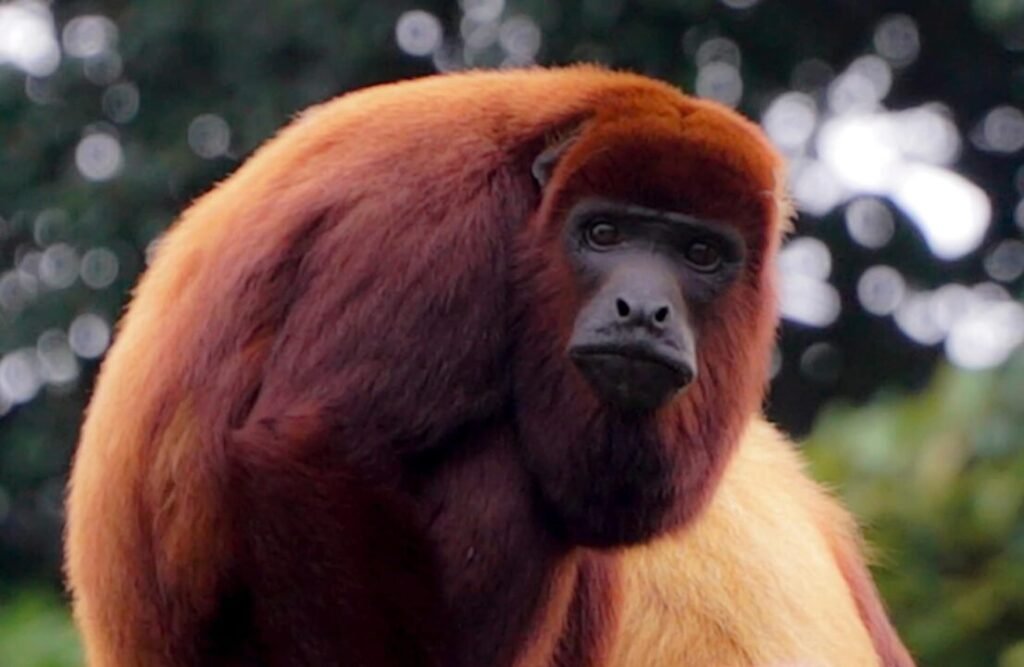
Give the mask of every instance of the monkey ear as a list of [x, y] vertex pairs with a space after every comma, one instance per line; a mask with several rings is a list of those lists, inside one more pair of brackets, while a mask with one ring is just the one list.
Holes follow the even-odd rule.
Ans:
[[531, 169], [534, 178], [542, 188], [547, 185], [559, 160], [576, 141], [580, 133], [580, 129], [578, 125], [571, 128], [546, 136], [545, 147], [534, 160]]

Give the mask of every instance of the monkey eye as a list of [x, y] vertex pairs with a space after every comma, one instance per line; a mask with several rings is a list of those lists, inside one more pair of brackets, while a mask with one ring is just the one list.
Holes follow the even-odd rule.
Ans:
[[722, 261], [721, 253], [718, 247], [712, 242], [705, 240], [696, 240], [688, 245], [684, 251], [684, 255], [686, 259], [692, 266], [701, 271], [709, 272], [718, 268]]
[[586, 230], [586, 239], [589, 245], [595, 248], [600, 249], [608, 248], [617, 245], [622, 242], [623, 238], [622, 234], [618, 226], [613, 223], [606, 220], [598, 220], [589, 226]]

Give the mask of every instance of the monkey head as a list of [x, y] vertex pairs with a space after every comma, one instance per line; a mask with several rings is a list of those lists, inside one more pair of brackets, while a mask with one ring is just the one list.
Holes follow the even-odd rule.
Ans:
[[515, 382], [526, 464], [536, 478], [544, 508], [571, 541], [593, 546], [613, 546], [648, 539], [693, 517], [710, 496], [745, 422], [757, 411], [764, 392], [776, 318], [772, 270], [782, 213], [776, 185], [780, 170], [776, 156], [753, 126], [730, 111], [659, 89], [605, 101], [560, 140], [552, 142], [534, 159], [532, 172], [541, 189], [540, 206], [522, 233], [517, 293], [526, 298], [517, 308], [523, 331]]

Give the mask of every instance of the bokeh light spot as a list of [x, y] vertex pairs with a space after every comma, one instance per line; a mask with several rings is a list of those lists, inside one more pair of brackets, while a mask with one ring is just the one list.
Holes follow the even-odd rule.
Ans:
[[986, 301], [995, 302], [1011, 300], [1011, 296], [1005, 287], [996, 283], [990, 282], [983, 282], [975, 285], [972, 289], [973, 294], [981, 301]]
[[35, 77], [44, 77], [54, 72], [59, 65], [61, 56], [51, 12], [46, 4], [32, 0], [15, 0], [0, 5], [0, 64], [9, 63]]
[[975, 250], [980, 244], [991, 222], [991, 204], [986, 194], [974, 183], [950, 171], [924, 164], [913, 164], [905, 167], [901, 172], [892, 194], [893, 199], [917, 224], [934, 255], [942, 259], [955, 259]]
[[932, 103], [903, 111], [888, 114], [894, 126], [891, 135], [895, 140], [904, 157], [921, 160], [933, 164], [950, 164], [959, 156], [961, 141], [957, 128], [944, 105]]
[[901, 158], [896, 142], [894, 129], [884, 116], [876, 114], [866, 115], [839, 116], [826, 122], [820, 132], [817, 142], [818, 154], [843, 184], [854, 191], [873, 192], [883, 192], [901, 164]]
[[429, 55], [439, 48], [442, 42], [443, 31], [441, 23], [437, 17], [430, 13], [422, 10], [411, 10], [402, 14], [396, 23], [395, 36], [399, 48], [410, 55], [420, 57]]
[[1006, 239], [998, 244], [986, 257], [984, 261], [985, 270], [992, 279], [1006, 283], [1014, 281], [1024, 274], [1024, 242], [1017, 239]]
[[62, 32], [62, 40], [64, 49], [69, 55], [79, 58], [88, 58], [97, 56], [113, 47], [116, 42], [118, 34], [117, 28], [111, 20], [101, 15], [83, 15], [71, 19], [65, 26]]
[[65, 210], [58, 208], [48, 208], [41, 211], [36, 217], [33, 223], [33, 238], [37, 246], [44, 247], [53, 243], [64, 237], [68, 230], [69, 224], [69, 216]]
[[815, 130], [817, 122], [817, 109], [813, 98], [806, 94], [798, 92], [787, 92], [777, 97], [769, 104], [762, 118], [762, 124], [767, 134], [778, 147], [788, 153], [799, 153], [810, 139]]
[[741, 64], [741, 53], [739, 47], [733, 40], [722, 37], [715, 37], [705, 41], [698, 47], [695, 58], [698, 68], [717, 62], [727, 63], [735, 68], [739, 68]]
[[911, 17], [904, 15], [892, 15], [884, 18], [880, 21], [874, 32], [873, 43], [877, 53], [896, 66], [906, 66], [913, 62], [917, 57], [920, 50], [920, 37], [916, 22]]
[[884, 316], [893, 314], [899, 306], [903, 299], [903, 295], [906, 291], [906, 284], [898, 271], [891, 266], [879, 265], [870, 267], [862, 274], [857, 282], [857, 297], [864, 309], [872, 315]]
[[78, 277], [79, 267], [78, 253], [70, 245], [63, 243], [57, 243], [48, 247], [42, 254], [39, 267], [39, 278], [44, 284], [53, 289], [62, 289], [71, 286]]
[[533, 20], [525, 16], [513, 16], [502, 22], [499, 32], [499, 41], [503, 49], [516, 64], [526, 64], [532, 61], [539, 51], [542, 39], [541, 31]]
[[831, 272], [831, 254], [827, 245], [819, 239], [807, 236], [793, 238], [780, 252], [778, 262], [779, 270], [785, 274], [799, 274], [819, 280], [824, 280], [828, 278]]
[[695, 86], [696, 92], [699, 96], [715, 100], [727, 106], [734, 107], [738, 104], [742, 97], [743, 91], [743, 82], [739, 70], [734, 66], [725, 62], [712, 62], [699, 69]]
[[464, 15], [460, 23], [460, 34], [466, 49], [474, 51], [482, 51], [490, 47], [498, 41], [499, 35], [499, 25], [497, 21], [491, 21], [480, 23]]
[[963, 285], [955, 283], [950, 283], [939, 287], [930, 294], [930, 305], [933, 321], [944, 336], [949, 332], [956, 322], [972, 309], [978, 301], [976, 294], [969, 288]]
[[981, 303], [953, 326], [946, 341], [945, 352], [950, 361], [959, 366], [970, 369], [981, 369], [995, 367], [1005, 362], [1009, 357], [1024, 341], [1024, 306], [1017, 302], [1009, 301]]
[[87, 359], [97, 358], [105, 352], [110, 342], [111, 330], [107, 322], [98, 315], [87, 313], [78, 316], [73, 321], [69, 329], [68, 338], [71, 349], [80, 357]]
[[35, 298], [39, 292], [39, 276], [42, 257], [42, 252], [35, 250], [30, 250], [23, 253], [17, 263], [17, 274], [22, 291], [31, 298]]
[[928, 294], [908, 291], [894, 313], [895, 321], [903, 333], [912, 340], [922, 345], [933, 345], [942, 341], [945, 335], [943, 331], [935, 320], [930, 298]]
[[84, 74], [89, 81], [97, 85], [109, 85], [119, 78], [123, 70], [123, 62], [119, 53], [112, 51], [105, 51], [85, 60], [83, 67]]
[[999, 153], [1015, 153], [1024, 147], [1024, 115], [1019, 108], [1004, 105], [996, 107], [988, 112], [983, 119], [980, 126], [980, 132], [975, 132], [972, 136], [974, 143], [983, 150]]
[[793, 69], [790, 78], [790, 85], [795, 91], [807, 93], [816, 93], [830, 85], [835, 76], [834, 68], [826, 61], [814, 57], [800, 62]]
[[842, 309], [838, 292], [827, 280], [831, 271], [831, 255], [826, 245], [818, 239], [810, 237], [799, 237], [789, 242], [779, 254], [778, 270], [781, 277], [780, 306], [782, 316], [791, 321], [814, 327], [826, 327], [837, 319]]
[[857, 292], [858, 298], [864, 309], [869, 313], [880, 316], [890, 315], [898, 308], [903, 299], [906, 288], [905, 282], [901, 274], [895, 269], [889, 266], [879, 265], [868, 268], [860, 277], [857, 284]]
[[119, 262], [115, 253], [106, 248], [101, 247], [91, 249], [84, 254], [81, 261], [80, 274], [84, 283], [92, 289], [102, 289], [112, 284], [118, 275], [119, 269]]
[[885, 246], [892, 239], [895, 228], [895, 223], [891, 212], [886, 204], [877, 198], [869, 197], [862, 197], [854, 200], [847, 205], [845, 211], [845, 221], [848, 232], [853, 240], [864, 247], [875, 249]]
[[431, 56], [432, 63], [438, 72], [445, 72], [458, 71], [466, 68], [466, 52], [463, 46], [456, 41], [450, 41], [441, 43]]
[[33, 102], [42, 106], [55, 104], [59, 103], [61, 99], [57, 84], [54, 77], [41, 78], [29, 75], [25, 77], [24, 91], [27, 98]]
[[846, 192], [830, 168], [819, 160], [803, 159], [792, 161], [790, 169], [791, 190], [796, 206], [802, 210], [815, 215], [824, 215], [830, 211], [846, 196]]
[[11, 403], [16, 404], [26, 402], [34, 398], [41, 386], [42, 382], [40, 375], [37, 357], [34, 348], [22, 348], [4, 355], [0, 360], [0, 393]]
[[129, 122], [135, 117], [139, 110], [140, 98], [138, 88], [132, 83], [125, 82], [112, 85], [104, 91], [101, 102], [104, 113], [114, 122], [123, 124]]
[[193, 119], [188, 128], [187, 135], [190, 148], [199, 156], [206, 159], [212, 159], [222, 156], [227, 152], [230, 145], [230, 128], [227, 122], [219, 116], [214, 114], [201, 114]]
[[11, 270], [0, 275], [0, 308], [11, 313], [17, 313], [25, 307], [31, 298], [22, 288], [22, 284], [17, 271]]
[[887, 62], [878, 56], [868, 55], [857, 59], [840, 75], [830, 85], [828, 91], [828, 100], [830, 108], [837, 113], [848, 113], [856, 111], [869, 111], [875, 109], [888, 93], [892, 82], [892, 72]]
[[893, 314], [899, 306], [903, 299], [903, 295], [906, 291], [906, 284], [898, 271], [891, 266], [880, 265], [868, 267], [857, 282], [857, 297], [864, 308], [872, 315], [884, 316]]
[[76, 165], [81, 174], [87, 179], [93, 181], [104, 181], [115, 177], [120, 171], [123, 165], [123, 152], [119, 141], [115, 137], [103, 132], [97, 132], [86, 135], [79, 143], [76, 149], [75, 156]]
[[780, 294], [781, 314], [786, 320], [814, 327], [827, 327], [837, 319], [841, 310], [839, 294], [831, 284], [800, 275], [783, 275]]
[[505, 9], [505, 0], [460, 0], [460, 5], [465, 15], [475, 21], [480, 22], [496, 21]]
[[56, 329], [51, 329], [44, 332], [38, 339], [36, 348], [41, 376], [47, 382], [54, 385], [65, 385], [75, 380], [79, 374], [79, 364], [68, 342], [67, 336], [63, 331]]

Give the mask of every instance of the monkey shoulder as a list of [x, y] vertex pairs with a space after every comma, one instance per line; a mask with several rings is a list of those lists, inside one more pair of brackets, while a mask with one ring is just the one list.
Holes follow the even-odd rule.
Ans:
[[774, 427], [759, 418], [751, 421], [709, 506], [694, 524], [647, 545], [625, 551], [619, 564], [624, 603], [620, 628], [613, 652], [612, 665], [648, 664], [652, 665], [709, 664], [728, 666], [771, 664], [778, 661], [817, 660], [835, 667], [877, 664], [876, 653], [833, 551], [833, 530], [853, 530], [847, 513], [805, 471], [802, 456]]

